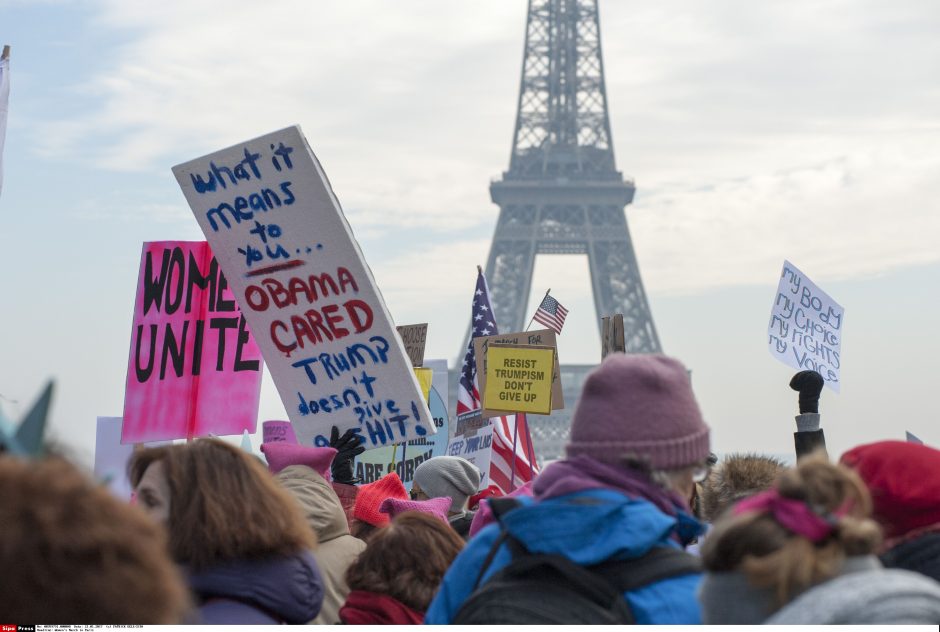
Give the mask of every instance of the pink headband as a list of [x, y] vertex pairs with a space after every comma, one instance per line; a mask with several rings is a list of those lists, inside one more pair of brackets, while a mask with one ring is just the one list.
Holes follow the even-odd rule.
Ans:
[[771, 489], [739, 502], [734, 506], [733, 515], [753, 512], [762, 513], [770, 513], [779, 524], [795, 534], [802, 536], [815, 543], [823, 540], [830, 535], [836, 526], [836, 518], [845, 515], [849, 508], [848, 503], [831, 514], [822, 515], [814, 511], [805, 501], [782, 497], [776, 489]]

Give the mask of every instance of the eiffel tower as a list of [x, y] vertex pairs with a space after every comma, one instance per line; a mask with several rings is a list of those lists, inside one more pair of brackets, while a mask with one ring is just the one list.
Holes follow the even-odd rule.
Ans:
[[[521, 331], [525, 326], [535, 259], [538, 254], [588, 255], [598, 328], [602, 316], [623, 313], [626, 350], [631, 353], [659, 353], [660, 345], [641, 279], [624, 212], [633, 199], [635, 186], [616, 169], [610, 126], [601, 47], [597, 0], [529, 0], [522, 75], [509, 169], [489, 187], [492, 201], [501, 208], [486, 268], [493, 309], [501, 332]], [[592, 365], [563, 365], [561, 370], [567, 408], [547, 416], [529, 416], [533, 440], [541, 459], [561, 458], [571, 416], [584, 379]]]

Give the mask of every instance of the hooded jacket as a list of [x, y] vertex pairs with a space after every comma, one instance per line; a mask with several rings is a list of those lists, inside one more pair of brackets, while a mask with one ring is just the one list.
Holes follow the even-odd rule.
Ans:
[[346, 570], [366, 547], [364, 542], [350, 535], [345, 513], [341, 504], [330, 483], [310, 467], [299, 465], [292, 465], [281, 470], [276, 477], [283, 487], [289, 491], [299, 502], [309, 525], [317, 534], [319, 546], [313, 553], [323, 579], [324, 595], [322, 608], [313, 623], [331, 625], [340, 622], [339, 611], [349, 592], [345, 579]]
[[773, 590], [752, 586], [742, 572], [707, 573], [699, 589], [704, 623], [711, 625], [774, 624], [919, 624], [940, 622], [940, 586], [913, 573], [884, 569], [874, 555], [847, 558], [839, 575], [805, 591], [778, 610], [775, 605]]
[[323, 600], [323, 587], [316, 563], [311, 553], [306, 552], [285, 558], [237, 561], [219, 565], [203, 571], [189, 574], [189, 585], [199, 602], [199, 614], [202, 624], [303, 624], [314, 618], [319, 611]]
[[[649, 481], [643, 481], [623, 468], [603, 464], [583, 456], [551, 464], [536, 480], [534, 487], [535, 498], [518, 497], [523, 506], [506, 514], [499, 524], [491, 524], [480, 531], [454, 561], [424, 618], [427, 624], [449, 624], [473, 591], [475, 581], [503, 526], [533, 553], [560, 553], [579, 565], [593, 565], [612, 558], [629, 559], [640, 557], [654, 547], [681, 548], [680, 540], [688, 541], [701, 532], [701, 525], [682, 509], [682, 498], [661, 490]], [[700, 620], [695, 594], [701, 575], [696, 573], [663, 580], [623, 594], [639, 624], [696, 624]], [[499, 549], [481, 580], [481, 585], [511, 560], [511, 553], [505, 543]]]
[[891, 569], [883, 569], [875, 558], [863, 558], [869, 561], [870, 569], [846, 573], [807, 591], [786, 605], [765, 623], [772, 625], [830, 624], [940, 624], [940, 585], [933, 581], [913, 572]]

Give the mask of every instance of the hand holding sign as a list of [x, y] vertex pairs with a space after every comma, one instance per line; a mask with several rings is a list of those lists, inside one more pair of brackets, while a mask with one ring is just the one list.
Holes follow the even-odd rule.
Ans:
[[810, 370], [803, 370], [794, 375], [789, 384], [792, 389], [799, 392], [799, 410], [800, 414], [809, 413], [818, 413], [819, 399], [824, 385], [824, 381], [822, 377], [818, 372]]
[[353, 475], [353, 462], [356, 456], [365, 452], [364, 439], [355, 433], [353, 429], [349, 429], [340, 437], [338, 426], [333, 426], [329, 446], [338, 451], [332, 463], [331, 468], [332, 477], [334, 482], [345, 484], [355, 484], [361, 482]]

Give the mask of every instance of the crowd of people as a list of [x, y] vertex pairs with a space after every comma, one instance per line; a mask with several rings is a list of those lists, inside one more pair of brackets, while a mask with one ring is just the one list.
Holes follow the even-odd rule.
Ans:
[[331, 447], [317, 448], [281, 443], [263, 444], [264, 460], [214, 438], [135, 451], [127, 470], [135, 495], [128, 505], [61, 456], [30, 461], [0, 453], [0, 612], [5, 620], [23, 624], [500, 624], [524, 623], [755, 624], [940, 624], [940, 450], [897, 440], [857, 446], [834, 463], [826, 452], [818, 405], [824, 380], [817, 372], [801, 371], [790, 384], [799, 393], [794, 467], [760, 454], [732, 454], [718, 461], [683, 364], [666, 356], [612, 354], [588, 376], [573, 417], [565, 459], [549, 464], [530, 482], [505, 496], [480, 489], [480, 471], [460, 457], [439, 456], [417, 467], [410, 493], [395, 472], [362, 486], [353, 477], [352, 461], [362, 450], [354, 434], [333, 432]]

